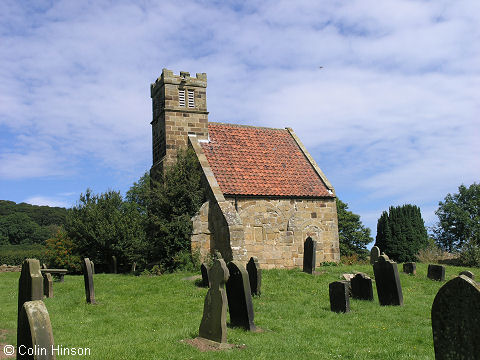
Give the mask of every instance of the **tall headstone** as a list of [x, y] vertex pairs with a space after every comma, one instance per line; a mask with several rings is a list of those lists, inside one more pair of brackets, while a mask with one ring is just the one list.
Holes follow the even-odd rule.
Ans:
[[95, 275], [95, 269], [94, 262], [91, 260], [90, 260], [92, 275]]
[[387, 260], [385, 256], [381, 255], [373, 266], [377, 290], [379, 301], [381, 306], [391, 305], [395, 305], [399, 306], [403, 305], [403, 296], [398, 271], [397, 265], [394, 261]]
[[414, 262], [408, 262], [403, 264], [403, 272], [407, 274], [410, 274], [415, 275], [416, 273], [416, 263]]
[[331, 311], [336, 312], [349, 312], [350, 310], [349, 297], [349, 293], [347, 281], [337, 281], [329, 284], [329, 291], [330, 305]]
[[227, 298], [224, 286], [229, 277], [229, 271], [223, 259], [217, 259], [214, 262], [210, 270], [210, 287], [205, 298], [204, 305], [203, 315], [199, 330], [199, 336], [206, 339], [221, 343], [226, 343], [227, 339], [226, 317], [227, 307]]
[[96, 304], [94, 291], [94, 287], [92, 269], [91, 263], [89, 259], [90, 258], [84, 258], [82, 262], [82, 267], [84, 278], [85, 289], [86, 299], [87, 303]]
[[50, 273], [47, 273], [43, 274], [43, 283], [44, 295], [46, 298], [50, 298], [53, 297], [53, 278], [51, 274]]
[[458, 275], [464, 275], [472, 279], [473, 280], [475, 280], [475, 275], [470, 271], [463, 271]]
[[27, 360], [52, 360], [56, 359], [54, 348], [54, 339], [49, 315], [44, 303], [39, 299], [34, 301], [26, 301], [23, 305], [19, 315], [17, 330], [17, 355], [16, 359]]
[[436, 360], [458, 359], [480, 359], [480, 287], [474, 280], [462, 275], [449, 281], [441, 287], [436, 296], [432, 305], [431, 316], [434, 343], [435, 357]]
[[262, 271], [260, 267], [258, 260], [259, 259], [255, 257], [251, 257], [246, 267], [248, 273], [251, 291], [252, 296], [253, 295], [260, 295], [261, 293], [261, 287]]
[[110, 267], [110, 272], [114, 274], [117, 274], [117, 260], [116, 256], [113, 255], [111, 258]]
[[380, 251], [379, 247], [375, 246], [373, 246], [370, 253], [370, 262], [372, 265], [376, 262], [380, 255]]
[[28, 301], [39, 300], [43, 300], [43, 278], [40, 269], [40, 264], [39, 260], [35, 259], [25, 259], [22, 264], [22, 267], [19, 281], [18, 304], [17, 311], [18, 317], [17, 321], [20, 317], [20, 313], [24, 303]]
[[363, 300], [373, 301], [373, 294], [372, 279], [363, 273], [358, 273], [350, 280], [351, 286], [351, 290], [352, 298]]
[[315, 241], [311, 239], [313, 238], [309, 237], [305, 240], [304, 244], [303, 265], [303, 271], [312, 275], [315, 269], [316, 259], [316, 241]]
[[235, 326], [242, 327], [246, 330], [255, 331], [256, 329], [254, 322], [254, 316], [253, 305], [249, 280], [247, 272], [240, 262], [232, 261], [227, 264], [230, 276], [226, 284], [226, 288], [230, 317], [230, 322], [231, 326]]
[[428, 268], [427, 277], [433, 280], [440, 281], [445, 281], [445, 267], [441, 265], [428, 264]]
[[210, 286], [209, 285], [208, 268], [207, 264], [206, 263], [202, 263], [200, 268], [201, 272], [202, 278], [201, 286], [206, 287]]

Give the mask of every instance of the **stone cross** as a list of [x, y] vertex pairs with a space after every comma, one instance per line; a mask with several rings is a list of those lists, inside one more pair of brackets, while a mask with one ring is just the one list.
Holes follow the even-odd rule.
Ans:
[[473, 280], [475, 280], [475, 275], [470, 271], [463, 271], [458, 275], [464, 275], [472, 279]]
[[92, 266], [90, 261], [89, 258], [84, 258], [82, 262], [82, 269], [83, 271], [85, 288], [86, 298], [87, 303], [96, 304], [94, 291], [94, 287], [92, 270]]
[[329, 284], [329, 291], [330, 305], [331, 311], [336, 312], [350, 312], [349, 293], [349, 287], [346, 281], [337, 281]]
[[247, 264], [246, 269], [248, 273], [250, 286], [252, 295], [260, 295], [261, 293], [261, 287], [262, 271], [259, 264], [258, 259], [259, 258], [253, 257], [252, 256]]
[[395, 305], [399, 306], [403, 305], [403, 297], [401, 285], [398, 272], [397, 264], [393, 261], [387, 260], [385, 256], [381, 255], [373, 266], [377, 290], [379, 301], [381, 306], [391, 305]]
[[202, 263], [200, 268], [201, 272], [202, 278], [201, 286], [204, 287], [209, 287], [209, 286], [208, 267], [206, 263]]
[[111, 258], [110, 267], [110, 272], [116, 274], [117, 274], [117, 260], [116, 256], [113, 255]]
[[39, 300], [29, 301], [24, 303], [20, 312], [17, 329], [17, 355], [16, 359], [28, 360], [32, 359], [45, 360], [55, 360], [54, 341], [51, 324], [48, 312], [43, 301]]
[[303, 265], [303, 271], [312, 275], [315, 270], [316, 258], [316, 241], [315, 241], [311, 239], [313, 238], [309, 237], [305, 240], [304, 244]]
[[351, 288], [352, 298], [363, 300], [373, 301], [373, 294], [372, 279], [363, 273], [358, 273], [350, 280]]
[[480, 355], [480, 287], [474, 280], [462, 275], [449, 281], [441, 287], [436, 296], [432, 305], [431, 316], [434, 344], [435, 360], [458, 359], [479, 359]]
[[39, 260], [35, 259], [25, 259], [22, 264], [21, 274], [19, 280], [18, 303], [17, 311], [18, 316], [17, 321], [19, 320], [20, 314], [22, 308], [24, 303], [28, 301], [39, 300], [43, 300], [43, 278], [40, 269], [40, 264]]
[[376, 262], [380, 255], [380, 251], [379, 247], [375, 246], [373, 246], [370, 253], [370, 264], [372, 265]]
[[427, 277], [433, 280], [440, 281], [445, 281], [445, 267], [441, 265], [428, 264], [428, 268]]
[[403, 264], [403, 272], [407, 274], [410, 274], [415, 275], [416, 273], [416, 263], [414, 262], [408, 262]]
[[221, 343], [226, 343], [227, 339], [226, 319], [227, 307], [227, 299], [224, 287], [225, 283], [229, 278], [229, 271], [223, 259], [217, 259], [214, 262], [210, 270], [210, 287], [205, 297], [203, 315], [199, 330], [199, 336], [206, 339]]
[[230, 317], [230, 325], [236, 327], [234, 326], [242, 327], [246, 330], [255, 331], [256, 329], [254, 322], [254, 316], [253, 305], [249, 281], [248, 274], [244, 267], [240, 262], [232, 261], [227, 264], [230, 276], [226, 284], [226, 288]]

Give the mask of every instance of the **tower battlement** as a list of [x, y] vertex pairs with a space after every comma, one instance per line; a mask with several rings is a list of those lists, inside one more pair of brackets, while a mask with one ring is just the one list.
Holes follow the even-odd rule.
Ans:
[[151, 97], [153, 98], [156, 94], [161, 88], [164, 84], [168, 84], [180, 86], [187, 86], [207, 88], [207, 73], [196, 73], [196, 77], [191, 77], [189, 72], [180, 71], [180, 75], [176, 75], [170, 70], [164, 68], [161, 75], [155, 82], [151, 84]]

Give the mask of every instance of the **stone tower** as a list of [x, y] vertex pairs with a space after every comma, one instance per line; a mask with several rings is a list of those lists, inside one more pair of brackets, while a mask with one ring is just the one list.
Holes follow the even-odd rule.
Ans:
[[207, 77], [205, 73], [197, 73], [195, 79], [187, 72], [180, 72], [180, 75], [174, 75], [171, 70], [163, 69], [160, 77], [151, 86], [151, 94], [153, 111], [152, 130], [153, 165], [150, 172], [153, 179], [158, 179], [165, 167], [173, 163], [176, 158], [177, 149], [188, 147], [188, 134], [195, 134], [208, 137], [208, 115], [206, 103], [206, 97]]

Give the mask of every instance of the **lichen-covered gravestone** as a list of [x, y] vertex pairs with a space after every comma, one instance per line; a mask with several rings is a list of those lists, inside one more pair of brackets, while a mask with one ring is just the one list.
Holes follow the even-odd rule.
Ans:
[[349, 295], [349, 286], [347, 281], [337, 281], [329, 284], [329, 291], [330, 305], [331, 311], [336, 312], [350, 312]]
[[200, 268], [201, 272], [202, 279], [201, 286], [204, 287], [209, 287], [208, 267], [206, 263], [202, 263]]
[[474, 280], [462, 275], [449, 281], [441, 287], [436, 296], [432, 306], [431, 315], [435, 355], [435, 360], [466, 359], [480, 359], [480, 287]]
[[380, 251], [379, 247], [375, 246], [373, 246], [370, 253], [370, 263], [373, 265], [378, 259], [380, 255]]
[[373, 266], [377, 290], [379, 301], [381, 306], [391, 305], [395, 305], [399, 306], [403, 305], [403, 297], [401, 285], [398, 272], [397, 264], [393, 261], [387, 260], [385, 256], [381, 255]]
[[441, 265], [428, 264], [428, 268], [427, 277], [433, 280], [440, 281], [445, 281], [445, 267]]
[[403, 263], [403, 272], [407, 274], [410, 274], [415, 275], [416, 273], [416, 263], [414, 262]]
[[56, 359], [54, 348], [54, 339], [49, 315], [44, 303], [39, 299], [34, 301], [28, 301], [24, 303], [20, 312], [19, 317], [17, 331], [17, 359], [26, 360], [52, 360]]
[[463, 275], [468, 277], [472, 279], [473, 280], [475, 280], [475, 275], [470, 271], [463, 271], [458, 275]]
[[362, 300], [366, 300], [373, 301], [373, 294], [372, 279], [363, 273], [358, 273], [350, 280], [351, 286], [351, 293], [353, 298]]
[[229, 277], [229, 271], [223, 259], [218, 259], [214, 261], [209, 273], [210, 287], [205, 298], [204, 305], [203, 315], [199, 330], [199, 337], [220, 343], [226, 343], [227, 339], [226, 319], [227, 305], [227, 298], [224, 286]]
[[21, 274], [19, 280], [18, 302], [17, 313], [19, 318], [22, 307], [25, 302], [29, 301], [38, 300], [42, 300], [44, 295], [43, 290], [43, 278], [40, 269], [40, 264], [39, 260], [35, 259], [25, 259], [22, 264]]
[[255, 257], [251, 257], [246, 267], [248, 273], [250, 286], [252, 295], [260, 295], [261, 293], [261, 285], [262, 271], [260, 267], [260, 265], [257, 258]]
[[94, 304], [96, 304], [94, 291], [94, 287], [92, 270], [92, 266], [90, 261], [89, 258], [84, 258], [82, 262], [82, 268], [84, 277], [84, 281], [86, 298], [87, 303]]
[[256, 329], [254, 322], [254, 316], [253, 305], [249, 280], [247, 272], [240, 262], [232, 261], [227, 264], [230, 276], [226, 284], [226, 288], [228, 304], [230, 316], [230, 325], [236, 327], [234, 326], [242, 327], [246, 330], [255, 331]]
[[305, 240], [304, 244], [303, 265], [303, 271], [312, 275], [315, 270], [316, 260], [316, 241], [315, 241], [311, 239], [313, 238], [309, 237]]

